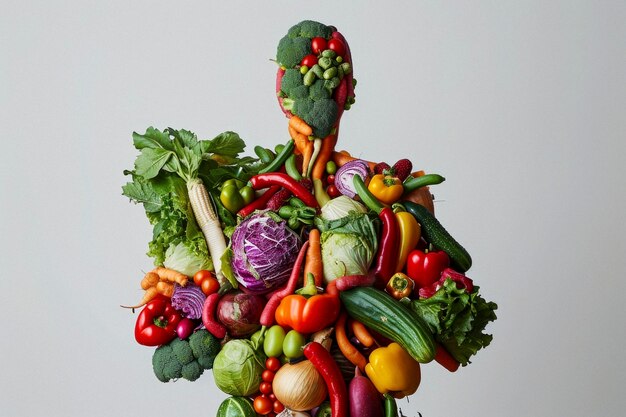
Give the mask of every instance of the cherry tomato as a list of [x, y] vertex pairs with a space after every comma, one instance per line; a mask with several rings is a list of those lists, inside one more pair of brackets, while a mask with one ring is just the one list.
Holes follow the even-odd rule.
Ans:
[[325, 38], [319, 37], [316, 37], [312, 38], [311, 43], [312, 50], [315, 54], [319, 54], [326, 49], [327, 49], [327, 41]]
[[281, 363], [279, 359], [275, 357], [270, 357], [266, 360], [265, 365], [266, 369], [271, 370], [269, 371], [276, 372], [281, 367]]
[[331, 174], [326, 177], [327, 184], [329, 185], [333, 185], [335, 180], [335, 176]]
[[333, 38], [329, 40], [327, 45], [328, 49], [335, 51], [338, 55], [344, 57], [346, 53], [346, 48], [344, 44], [341, 40]]
[[331, 198], [334, 198], [340, 196], [341, 194], [338, 190], [336, 186], [333, 184], [332, 184], [328, 186], [326, 191]]
[[276, 399], [275, 395], [276, 394], [272, 393], [268, 395], [268, 397], [271, 401], [275, 401]]
[[282, 412], [285, 408], [283, 404], [277, 400], [273, 402], [273, 409], [274, 413], [278, 413]]
[[300, 65], [310, 68], [317, 64], [318, 60], [317, 56], [312, 54], [309, 54], [304, 57], [301, 62]]
[[217, 292], [219, 290], [220, 286], [220, 285], [217, 279], [212, 277], [210, 277], [203, 280], [200, 285], [201, 287], [202, 292], [207, 296]]
[[253, 405], [255, 412], [262, 415], [266, 415], [273, 411], [273, 404], [271, 400], [267, 397], [263, 395], [260, 396], [257, 396], [254, 400]]
[[275, 375], [275, 373], [270, 370], [267, 369], [262, 372], [262, 380], [266, 382], [270, 382], [270, 384], [273, 380]]
[[267, 395], [272, 393], [272, 384], [269, 382], [264, 382], [266, 381], [260, 383], [259, 390], [262, 394], [266, 394]]
[[203, 281], [208, 278], [214, 278], [214, 276], [212, 272], [207, 270], [200, 270], [194, 274], [193, 279], [194, 283], [199, 286], [201, 285], [202, 281]]

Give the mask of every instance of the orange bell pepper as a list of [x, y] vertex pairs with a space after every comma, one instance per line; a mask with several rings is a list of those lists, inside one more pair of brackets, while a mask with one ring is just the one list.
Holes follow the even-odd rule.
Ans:
[[[285, 327], [289, 327], [300, 333], [307, 334], [313, 333], [328, 327], [336, 321], [340, 310], [340, 303], [339, 294], [333, 281], [326, 288], [326, 293], [318, 294], [314, 282], [313, 274], [307, 275], [307, 284], [303, 289], [300, 294], [295, 294], [289, 295], [282, 299], [275, 313], [275, 319], [278, 324]], [[308, 298], [305, 294], [311, 295]]]

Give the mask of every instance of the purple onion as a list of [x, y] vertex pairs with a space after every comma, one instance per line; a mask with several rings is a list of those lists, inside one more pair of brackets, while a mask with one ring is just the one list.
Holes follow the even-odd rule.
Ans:
[[369, 173], [369, 166], [365, 161], [358, 159], [346, 163], [337, 170], [335, 174], [335, 186], [340, 193], [347, 196], [347, 197], [354, 198], [357, 194], [353, 184], [353, 179], [354, 175], [360, 175], [365, 183]]

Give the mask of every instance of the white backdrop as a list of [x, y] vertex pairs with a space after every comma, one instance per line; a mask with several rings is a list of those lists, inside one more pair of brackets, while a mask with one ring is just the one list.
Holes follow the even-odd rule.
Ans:
[[275, 46], [290, 26], [306, 18], [337, 26], [349, 40], [355, 64], [357, 104], [344, 116], [339, 147], [368, 159], [392, 161], [408, 156], [418, 168], [444, 175], [448, 180], [435, 188], [438, 218], [472, 253], [475, 265], [469, 272], [487, 299], [499, 303], [499, 320], [488, 328], [495, 336], [491, 346], [478, 354], [472, 364], [452, 375], [437, 365], [424, 365], [422, 385], [409, 402], [399, 402], [405, 415], [430, 417], [459, 416], [622, 416], [626, 383], [624, 305], [626, 170], [624, 166], [626, 87], [626, 9], [620, 1], [434, 2], [316, 2], [12, 1], [4, 0], [0, 12], [0, 121], [3, 127], [0, 172], [0, 304], [4, 318], [0, 346], [0, 413], [4, 416], [212, 416], [225, 395], [217, 390], [210, 371], [195, 382], [159, 383], [151, 373], [151, 350], [135, 344], [133, 331], [135, 316], [117, 306], [139, 299], [138, 281], [151, 262], [145, 255], [151, 231], [142, 209], [121, 196], [122, 171], [131, 167], [136, 155], [130, 134], [150, 126], [187, 128], [208, 139], [225, 130], [235, 130], [251, 145], [272, 146], [287, 139], [286, 122], [274, 98]]

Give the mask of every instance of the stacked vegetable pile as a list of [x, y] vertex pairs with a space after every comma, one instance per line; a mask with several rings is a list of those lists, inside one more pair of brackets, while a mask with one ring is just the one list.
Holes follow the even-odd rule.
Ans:
[[246, 144], [235, 132], [225, 132], [210, 140], [200, 140], [192, 131], [154, 128], [133, 135], [134, 146], [140, 151], [122, 194], [143, 205], [153, 231], [148, 253], [156, 267], [141, 280], [144, 298], [130, 309], [140, 309], [134, 326], [137, 343], [153, 347], [152, 366], [159, 381], [196, 380], [210, 368], [216, 384], [228, 396], [217, 412], [218, 416], [293, 415], [343, 417], [397, 415], [395, 399], [414, 394], [421, 382], [420, 366], [433, 360], [453, 372], [491, 342], [485, 326], [495, 319], [496, 304], [482, 299], [478, 287], [466, 274], [472, 263], [470, 255], [446, 230], [435, 216], [430, 187], [445, 181], [442, 176], [415, 170], [407, 158], [391, 164], [354, 159], [347, 151], [335, 151], [341, 115], [355, 103], [352, 56], [345, 38], [333, 27], [307, 20], [292, 27], [278, 45], [277, 99], [289, 121], [290, 140], [271, 149], [255, 146], [255, 157], [242, 155]]

